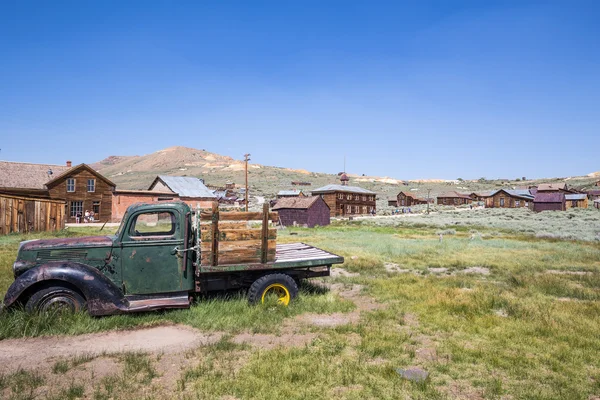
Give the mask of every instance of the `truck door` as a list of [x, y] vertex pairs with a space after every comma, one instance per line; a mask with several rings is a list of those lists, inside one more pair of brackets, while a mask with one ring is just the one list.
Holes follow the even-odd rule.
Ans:
[[121, 258], [124, 290], [126, 294], [147, 294], [177, 292], [188, 289], [183, 287], [183, 259], [177, 250], [184, 248], [183, 231], [184, 227], [179, 223], [182, 219], [178, 211], [174, 209], [160, 210], [153, 209], [145, 211], [141, 211], [131, 216], [125, 231], [122, 236], [122, 251]]

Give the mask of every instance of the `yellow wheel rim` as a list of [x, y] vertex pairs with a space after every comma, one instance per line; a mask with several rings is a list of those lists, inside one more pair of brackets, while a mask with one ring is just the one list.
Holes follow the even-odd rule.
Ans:
[[284, 285], [277, 283], [268, 286], [263, 292], [261, 301], [264, 305], [265, 301], [265, 298], [271, 295], [276, 295], [278, 304], [281, 304], [286, 306], [290, 303], [291, 298], [290, 294], [288, 290]]

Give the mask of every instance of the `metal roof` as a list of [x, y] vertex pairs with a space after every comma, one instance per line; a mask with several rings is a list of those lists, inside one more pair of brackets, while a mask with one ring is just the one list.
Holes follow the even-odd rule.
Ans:
[[337, 184], [330, 184], [311, 191], [313, 193], [317, 193], [340, 192], [346, 192], [355, 193], [368, 194], [375, 195], [376, 193], [372, 191], [358, 187], [354, 186], [349, 186]]
[[217, 198], [204, 184], [201, 180], [195, 177], [181, 176], [171, 176], [159, 175], [158, 178], [175, 193], [179, 194], [180, 197], [207, 198]]
[[587, 198], [587, 195], [585, 194], [566, 194], [565, 196], [566, 200], [583, 200]]
[[277, 193], [278, 196], [296, 196], [303, 192], [300, 190], [282, 190]]
[[535, 196], [531, 194], [529, 190], [527, 189], [518, 189], [514, 190], [503, 190], [510, 195], [515, 197], [519, 197], [528, 199], [533, 200]]

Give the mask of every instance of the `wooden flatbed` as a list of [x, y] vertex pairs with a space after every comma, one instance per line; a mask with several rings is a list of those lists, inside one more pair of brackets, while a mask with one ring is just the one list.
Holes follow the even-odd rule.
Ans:
[[290, 244], [276, 244], [276, 256], [274, 266], [275, 268], [282, 267], [300, 267], [321, 266], [342, 263], [344, 262], [344, 258], [315, 247], [302, 243], [292, 243]]

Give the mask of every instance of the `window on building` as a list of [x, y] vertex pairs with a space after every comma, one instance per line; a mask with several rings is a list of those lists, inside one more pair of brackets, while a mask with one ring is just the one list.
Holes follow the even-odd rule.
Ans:
[[520, 206], [520, 200], [515, 200], [515, 206], [518, 207]]
[[500, 205], [502, 208], [505, 204], [505, 200], [502, 196], [502, 198], [500, 198]]
[[354, 198], [357, 202], [358, 201], [360, 200], [360, 196], [359, 195], [355, 195]]
[[352, 200], [352, 196], [353, 195], [349, 194], [346, 196], [347, 200]]
[[338, 199], [343, 200], [344, 197], [342, 193], [338, 193]]
[[347, 214], [351, 214], [352, 212], [352, 206], [348, 205], [347, 204], [346, 212]]
[[577, 200], [572, 200], [572, 207], [577, 207]]
[[87, 192], [95, 192], [95, 179], [88, 179], [87, 182]]
[[176, 221], [175, 216], [172, 212], [151, 212], [140, 214], [136, 217], [130, 228], [130, 236], [134, 237], [145, 236], [161, 236], [174, 235], [176, 228]]
[[75, 192], [75, 179], [73, 178], [68, 178], [67, 181], [67, 192]]
[[70, 203], [70, 216], [72, 217], [76, 217], [78, 213], [82, 215], [83, 215], [83, 201], [73, 201], [71, 202]]
[[367, 211], [367, 206], [363, 206], [362, 209], [362, 213], [365, 214], [369, 211]]

